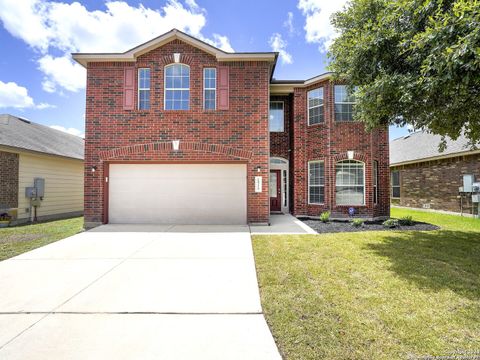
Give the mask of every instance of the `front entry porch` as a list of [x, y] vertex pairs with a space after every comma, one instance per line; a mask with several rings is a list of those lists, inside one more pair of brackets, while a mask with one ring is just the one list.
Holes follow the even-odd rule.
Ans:
[[286, 159], [278, 157], [271, 157], [270, 160], [269, 192], [270, 200], [270, 213], [280, 213], [289, 214], [289, 163]]

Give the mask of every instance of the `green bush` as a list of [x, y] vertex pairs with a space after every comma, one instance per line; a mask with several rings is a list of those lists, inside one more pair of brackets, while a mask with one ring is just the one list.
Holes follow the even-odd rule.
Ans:
[[403, 226], [413, 226], [414, 224], [414, 222], [412, 216], [408, 215], [407, 216], [401, 217], [398, 221], [399, 224]]
[[389, 219], [385, 221], [384, 221], [382, 225], [387, 228], [394, 228], [398, 226], [399, 225], [398, 220], [394, 219]]
[[328, 223], [330, 220], [330, 213], [331, 215], [330, 211], [325, 211], [320, 214], [320, 221], [322, 221], [324, 223]]
[[353, 219], [352, 221], [352, 225], [355, 227], [359, 227], [363, 226], [364, 222], [364, 220], [362, 219]]

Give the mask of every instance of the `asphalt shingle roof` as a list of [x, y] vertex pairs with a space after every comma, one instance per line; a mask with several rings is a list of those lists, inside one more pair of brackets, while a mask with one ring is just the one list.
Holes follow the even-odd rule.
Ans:
[[0, 116], [0, 145], [29, 150], [43, 153], [56, 155], [78, 159], [84, 159], [84, 139], [49, 127], [12, 116], [13, 115], [4, 114]]
[[462, 135], [455, 141], [449, 138], [446, 139], [447, 143], [446, 149], [442, 152], [439, 151], [438, 147], [441, 141], [441, 136], [432, 134], [425, 131], [417, 131], [403, 137], [392, 140], [389, 145], [390, 149], [390, 165], [408, 162], [415, 162], [425, 160], [436, 157], [450, 155], [458, 153], [464, 153], [472, 150], [466, 137]]

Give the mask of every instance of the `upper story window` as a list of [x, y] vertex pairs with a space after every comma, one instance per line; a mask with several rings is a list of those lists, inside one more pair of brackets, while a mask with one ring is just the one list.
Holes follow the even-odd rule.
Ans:
[[348, 92], [348, 89], [346, 85], [334, 85], [334, 92], [335, 106], [334, 104], [335, 120], [338, 121], [353, 121], [353, 115], [355, 102], [355, 98], [354, 94]]
[[217, 78], [216, 68], [204, 68], [203, 75], [204, 73], [204, 110], [216, 110], [216, 76]]
[[150, 68], [139, 68], [138, 71], [138, 110], [146, 110], [150, 109]]
[[308, 91], [308, 125], [312, 125], [324, 122], [324, 100], [323, 87], [321, 88], [315, 89]]
[[345, 160], [336, 163], [336, 205], [365, 205], [365, 194], [364, 163], [352, 160]]
[[308, 204], [320, 204], [324, 203], [324, 188], [325, 180], [324, 165], [323, 161], [312, 161], [308, 163]]
[[400, 198], [400, 192], [401, 194], [400, 187], [400, 172], [397, 170], [393, 170], [391, 173], [391, 197], [394, 198]]
[[270, 103], [269, 120], [269, 131], [272, 132], [284, 132], [284, 103], [281, 101], [271, 101]]
[[165, 110], [189, 110], [190, 88], [190, 69], [188, 65], [180, 64], [172, 64], [165, 67], [165, 102], [164, 106]]

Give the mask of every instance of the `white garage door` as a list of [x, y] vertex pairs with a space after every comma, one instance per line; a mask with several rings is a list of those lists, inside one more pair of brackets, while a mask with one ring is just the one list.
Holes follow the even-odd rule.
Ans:
[[109, 176], [109, 223], [146, 223], [169, 224], [246, 224], [246, 164], [111, 164]]

